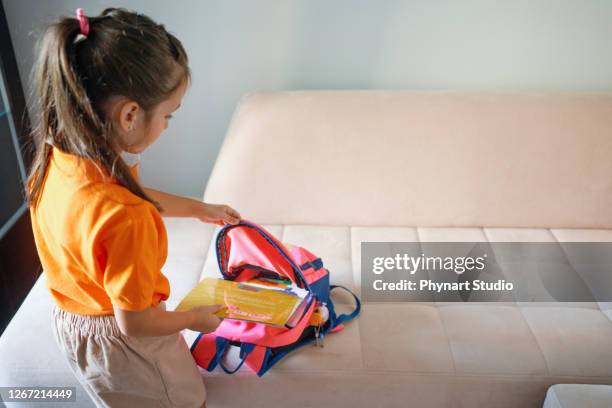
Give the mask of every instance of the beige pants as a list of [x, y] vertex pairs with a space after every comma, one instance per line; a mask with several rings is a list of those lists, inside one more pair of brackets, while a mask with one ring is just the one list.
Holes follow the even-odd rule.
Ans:
[[[76, 377], [99, 407], [201, 407], [206, 398], [206, 390], [200, 373], [190, 353], [187, 345], [181, 333], [176, 333], [168, 336], [138, 337], [127, 336], [121, 333], [114, 316], [88, 316], [73, 314], [53, 306], [53, 322], [55, 338]], [[163, 301], [158, 307], [166, 309]]]

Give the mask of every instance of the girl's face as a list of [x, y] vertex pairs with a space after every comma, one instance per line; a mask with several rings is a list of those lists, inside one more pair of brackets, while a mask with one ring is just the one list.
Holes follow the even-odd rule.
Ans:
[[120, 127], [123, 134], [119, 143], [121, 149], [128, 152], [137, 154], [142, 152], [159, 138], [161, 134], [168, 126], [173, 113], [179, 108], [183, 97], [187, 88], [187, 81], [183, 80], [176, 90], [171, 94], [169, 98], [161, 102], [147, 115], [144, 111], [137, 103], [132, 101], [124, 103], [120, 110], [119, 117]]

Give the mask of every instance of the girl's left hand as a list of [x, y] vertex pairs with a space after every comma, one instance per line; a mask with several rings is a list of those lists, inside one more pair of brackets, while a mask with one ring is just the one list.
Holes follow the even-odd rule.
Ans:
[[215, 224], [223, 227], [226, 224], [236, 224], [240, 221], [241, 217], [239, 213], [228, 205], [202, 203], [203, 205], [197, 216], [202, 222]]

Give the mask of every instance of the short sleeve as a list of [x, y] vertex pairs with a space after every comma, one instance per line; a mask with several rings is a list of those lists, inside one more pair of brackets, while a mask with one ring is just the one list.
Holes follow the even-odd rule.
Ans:
[[128, 219], [109, 233], [104, 239], [103, 244], [106, 254], [106, 262], [104, 270], [104, 286], [112, 304], [124, 310], [133, 311], [142, 311], [151, 305], [157, 276], [160, 272], [157, 262], [158, 242], [158, 233], [155, 222], [148, 213], [146, 217]]

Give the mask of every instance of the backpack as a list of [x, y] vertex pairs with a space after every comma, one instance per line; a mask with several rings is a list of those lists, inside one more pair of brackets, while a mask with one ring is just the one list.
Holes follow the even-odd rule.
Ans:
[[[242, 220], [237, 224], [223, 226], [216, 237], [216, 253], [219, 269], [224, 279], [244, 281], [257, 276], [261, 277], [289, 279], [300, 287], [309, 291], [311, 295], [301, 317], [293, 327], [279, 327], [229, 318], [223, 319], [215, 331], [210, 333], [200, 333], [190, 348], [191, 354], [200, 368], [212, 371], [218, 364], [227, 374], [233, 374], [245, 364], [260, 377], [276, 363], [293, 350], [313, 342], [319, 343], [326, 334], [342, 330], [346, 322], [355, 318], [360, 313], [360, 300], [344, 286], [330, 285], [329, 271], [325, 268], [321, 259], [304, 248], [299, 246], [285, 245], [262, 227], [249, 221]], [[330, 293], [337, 289], [347, 290], [355, 299], [355, 308], [352, 313], [336, 315]], [[221, 359], [230, 345], [239, 347], [240, 362], [233, 368], [229, 369]]]

